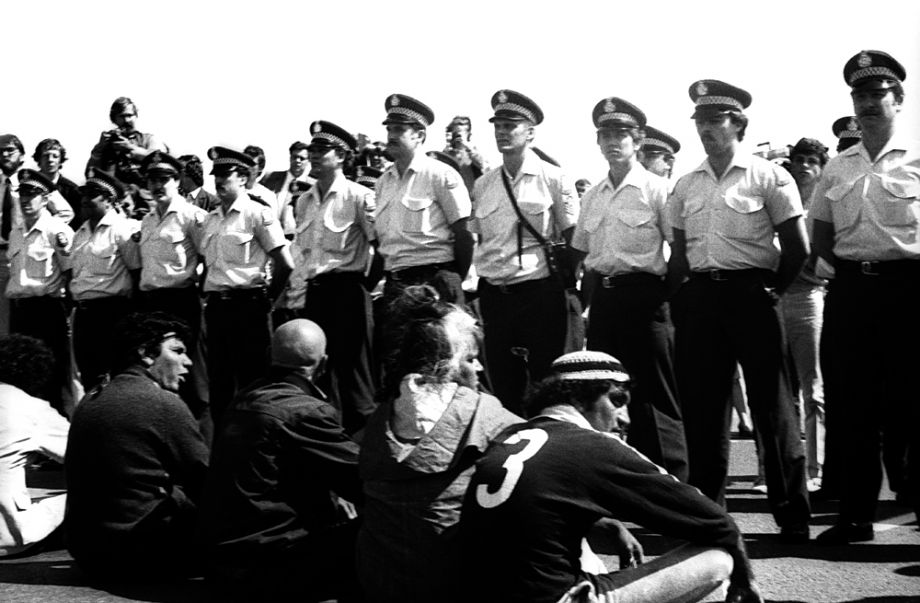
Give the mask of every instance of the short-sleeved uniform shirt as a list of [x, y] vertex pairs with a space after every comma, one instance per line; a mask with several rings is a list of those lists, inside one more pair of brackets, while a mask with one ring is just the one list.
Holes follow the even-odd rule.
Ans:
[[469, 217], [471, 210], [469, 194], [458, 172], [445, 164], [422, 153], [417, 153], [401, 178], [394, 163], [377, 179], [375, 220], [376, 234], [386, 270], [392, 271], [417, 266], [454, 261], [452, 224]]
[[[480, 236], [474, 256], [474, 262], [477, 274], [494, 284], [511, 284], [544, 278], [550, 274], [543, 248], [526, 228], [520, 228], [520, 251], [518, 237], [520, 220], [512, 205], [502, 178], [504, 167], [500, 166], [489, 171], [477, 180], [473, 191], [474, 207], [470, 230]], [[558, 239], [562, 232], [574, 226], [578, 219], [578, 201], [568, 180], [559, 168], [542, 160], [529, 148], [525, 153], [523, 164], [514, 178], [509, 179], [520, 210], [533, 228], [547, 240]]]
[[572, 239], [572, 247], [586, 253], [585, 267], [607, 276], [637, 272], [664, 275], [667, 267], [664, 255], [664, 243], [670, 235], [666, 208], [668, 185], [666, 180], [647, 171], [637, 163], [625, 176], [619, 187], [615, 187], [608, 177], [587, 191], [581, 200], [581, 212]]
[[335, 179], [321, 200], [318, 186], [314, 186], [298, 198], [295, 215], [298, 221], [295, 232], [296, 254], [294, 258], [298, 276], [307, 279], [329, 272], [352, 272], [363, 273], [367, 268], [370, 257], [370, 243], [374, 238], [374, 222], [375, 198], [372, 190], [350, 181], [340, 174]]
[[510, 427], [497, 437], [478, 464], [466, 493], [460, 523], [464, 575], [474, 579], [470, 586], [482, 593], [483, 585], [489, 585], [489, 599], [502, 602], [556, 603], [580, 578], [581, 542], [596, 521], [605, 517], [634, 522], [657, 532], [703, 545], [736, 547], [739, 538], [737, 527], [723, 509], [691, 486], [682, 483], [616, 437], [593, 430], [581, 414], [569, 405], [552, 406], [530, 421]]
[[266, 264], [269, 257], [269, 252], [287, 243], [274, 209], [252, 200], [245, 194], [241, 194], [231, 205], [226, 213], [221, 205], [208, 214], [203, 227], [199, 247], [207, 266], [207, 275], [203, 290], [208, 292], [242, 288], [255, 288], [267, 285]]
[[[39, 297], [43, 296], [62, 297], [64, 293], [64, 282], [63, 271], [69, 268], [68, 258], [74, 239], [74, 232], [66, 223], [51, 215], [47, 210], [43, 210], [33, 226], [27, 230], [24, 223], [11, 229], [9, 250], [10, 268], [10, 279], [6, 288], [6, 297], [11, 298]], [[59, 234], [65, 243], [62, 248], [58, 243]]]
[[690, 269], [695, 271], [716, 269], [733, 270], [756, 268], [777, 270], [781, 253], [774, 243], [775, 227], [785, 221], [804, 214], [798, 190], [790, 174], [776, 164], [744, 152], [738, 152], [720, 179], [716, 177], [707, 159], [677, 182], [668, 203], [670, 219], [673, 228], [685, 231]]
[[201, 230], [208, 213], [179, 197], [172, 200], [161, 218], [155, 207], [142, 219], [139, 244], [142, 267], [140, 282], [140, 289], [144, 291], [166, 288], [182, 288], [193, 286], [197, 278], [198, 254], [197, 245]]
[[95, 230], [91, 228], [89, 221], [84, 222], [76, 232], [70, 259], [73, 272], [70, 287], [73, 298], [78, 301], [83, 301], [114, 296], [126, 296], [131, 292], [132, 282], [129, 271], [139, 269], [141, 265], [137, 244], [131, 236], [139, 229], [140, 223], [110, 209], [99, 222]]
[[873, 162], [862, 142], [845, 150], [829, 161], [816, 188], [809, 214], [809, 218], [834, 224], [834, 254], [841, 259], [864, 261], [879, 261], [905, 259], [920, 259], [920, 144], [895, 135], [885, 146]]

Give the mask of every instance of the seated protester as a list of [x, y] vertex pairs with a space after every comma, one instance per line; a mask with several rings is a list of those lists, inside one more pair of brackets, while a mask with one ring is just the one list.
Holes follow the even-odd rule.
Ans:
[[344, 432], [336, 411], [313, 382], [326, 365], [326, 337], [317, 323], [297, 318], [280, 326], [273, 334], [271, 373], [242, 390], [225, 412], [216, 436], [201, 509], [201, 528], [210, 578], [222, 593], [221, 599], [238, 598], [245, 601], [274, 600], [286, 596], [308, 601], [336, 598], [341, 602], [358, 600], [354, 566], [354, 550], [357, 526], [353, 513], [344, 513], [337, 494], [356, 502], [362, 493], [357, 469], [358, 447]]
[[208, 451], [189, 408], [176, 394], [191, 364], [186, 352], [187, 326], [169, 314], [156, 312], [147, 314], [133, 313], [117, 325], [114, 343], [113, 379], [87, 394], [74, 413], [65, 461], [65, 471], [68, 493], [65, 538], [69, 552], [83, 569], [98, 579], [170, 578], [190, 574], [200, 557], [193, 545], [199, 498], [207, 467]]
[[459, 550], [455, 536], [462, 502], [474, 463], [495, 435], [521, 419], [507, 411], [495, 397], [477, 391], [478, 347], [479, 330], [473, 317], [458, 306], [439, 301], [436, 291], [428, 285], [408, 286], [392, 306], [394, 330], [393, 348], [388, 350], [381, 403], [364, 430], [360, 460], [361, 476], [364, 481], [365, 503], [357, 551], [359, 580], [369, 598], [376, 602], [409, 602], [452, 601], [458, 590]]
[[[730, 578], [727, 602], [761, 603], [738, 527], [721, 507], [608, 433], [615, 419], [615, 408], [628, 402], [628, 376], [617, 359], [597, 351], [567, 353], [552, 364], [553, 374], [538, 385], [525, 406], [531, 420], [509, 428], [496, 438], [476, 467], [463, 506], [460, 534], [463, 550], [460, 576], [476, 576], [466, 584], [466, 600], [491, 600], [509, 602], [643, 601], [649, 603], [669, 601], [698, 601]], [[580, 541], [600, 518], [631, 521], [667, 536], [685, 539], [690, 543], [655, 559], [652, 563], [631, 569], [628, 557], [639, 552], [623, 527], [616, 524], [622, 566], [628, 568], [614, 573], [590, 574], [579, 569]]]
[[61, 493], [32, 501], [26, 483], [26, 469], [37, 453], [58, 462], [63, 461], [69, 426], [67, 420], [51, 407], [49, 403], [34, 396], [45, 389], [46, 382], [53, 377], [54, 357], [50, 350], [38, 339], [24, 335], [15, 334], [0, 339], [0, 557], [29, 551], [45, 539], [60, 526], [64, 518], [66, 495]]

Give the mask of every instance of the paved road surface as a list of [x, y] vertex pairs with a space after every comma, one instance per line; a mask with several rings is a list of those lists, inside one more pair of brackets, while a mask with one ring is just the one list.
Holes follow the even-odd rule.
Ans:
[[[765, 496], [750, 490], [756, 471], [756, 462], [752, 441], [736, 439], [733, 443], [728, 507], [743, 531], [763, 595], [770, 602], [836, 603], [840, 602], [881, 603], [920, 602], [920, 532], [912, 514], [905, 508], [896, 506], [889, 491], [883, 492], [874, 542], [844, 547], [819, 547], [813, 544], [790, 546], [777, 543], [774, 538], [776, 530], [768, 511]], [[127, 590], [108, 590], [91, 587], [64, 550], [57, 548], [32, 557], [0, 561], [0, 603], [103, 603], [133, 601], [188, 603], [210, 601], [200, 580], [176, 586], [149, 586]], [[837, 503], [826, 502], [814, 505], [813, 535], [831, 523]], [[660, 554], [678, 543], [636, 530], [649, 556]], [[616, 559], [603, 557], [613, 567]], [[708, 601], [718, 601], [719, 597], [711, 596]]]

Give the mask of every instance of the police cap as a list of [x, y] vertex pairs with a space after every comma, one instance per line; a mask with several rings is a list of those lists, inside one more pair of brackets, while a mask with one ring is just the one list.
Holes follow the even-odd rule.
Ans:
[[387, 115], [382, 125], [393, 124], [401, 124], [428, 128], [434, 121], [434, 112], [426, 105], [420, 101], [404, 94], [394, 93], [387, 97], [385, 104]]
[[850, 58], [844, 66], [843, 73], [846, 83], [853, 88], [859, 88], [868, 85], [875, 89], [889, 89], [897, 82], [902, 82], [906, 77], [906, 72], [903, 66], [890, 55], [882, 51], [874, 50], [863, 50]]
[[608, 97], [597, 103], [592, 111], [592, 117], [595, 127], [599, 129], [620, 129], [643, 128], [646, 123], [646, 116], [637, 106], [619, 97]]
[[716, 114], [722, 114], [730, 112], [741, 112], [751, 104], [753, 98], [747, 91], [722, 81], [711, 79], [705, 79], [694, 82], [689, 89], [689, 95], [697, 107], [691, 118]]
[[646, 152], [663, 152], [671, 154], [676, 154], [681, 148], [680, 144], [676, 139], [660, 130], [650, 126], [645, 126], [645, 137], [642, 142], [640, 148]]
[[312, 138], [308, 146], [308, 150], [321, 150], [338, 149], [355, 152], [357, 144], [355, 137], [342, 128], [328, 121], [319, 120], [313, 122], [310, 126], [310, 130]]
[[493, 122], [499, 119], [503, 119], [515, 121], [528, 121], [535, 125], [540, 124], [544, 118], [543, 112], [535, 102], [524, 94], [509, 89], [503, 89], [494, 93], [491, 99], [491, 105], [494, 111], [494, 116], [488, 120]]

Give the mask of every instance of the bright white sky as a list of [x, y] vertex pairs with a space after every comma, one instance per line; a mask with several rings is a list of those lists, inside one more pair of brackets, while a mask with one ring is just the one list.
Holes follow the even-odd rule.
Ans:
[[101, 130], [109, 129], [108, 110], [116, 96], [130, 96], [139, 107], [139, 129], [155, 133], [176, 155], [193, 152], [203, 157], [208, 146], [258, 144], [266, 150], [269, 170], [287, 168], [287, 146], [296, 139], [309, 140], [308, 123], [321, 118], [381, 140], [384, 99], [392, 92], [403, 92], [430, 104], [437, 117], [429, 133], [428, 150], [443, 147], [443, 128], [456, 113], [472, 116], [474, 141], [494, 165], [498, 160], [489, 124], [491, 95], [499, 88], [517, 89], [539, 102], [547, 117], [537, 131], [536, 144], [561, 161], [569, 176], [600, 180], [607, 168], [596, 147], [591, 111], [600, 98], [619, 95], [644, 109], [650, 124], [677, 137], [683, 145], [675, 171], [679, 174], [695, 166], [704, 157], [691, 120], [692, 104], [686, 91], [695, 79], [718, 78], [748, 90], [753, 96], [746, 142], [752, 147], [767, 140], [777, 147], [811, 135], [834, 149], [831, 122], [853, 111], [841, 69], [848, 58], [863, 48], [887, 50], [907, 67], [906, 100], [900, 124], [920, 139], [920, 1], [880, 0], [873, 2], [670, 0], [625, 2], [470, 0], [456, 2], [344, 0], [321, 3], [272, 0], [159, 0], [148, 2], [113, 0], [52, 1], [4, 3], [4, 47], [18, 58], [7, 63], [7, 91], [0, 102], [0, 130], [19, 134], [30, 156], [40, 138], [55, 137], [63, 142], [71, 158], [63, 172], [81, 182], [84, 164]]

